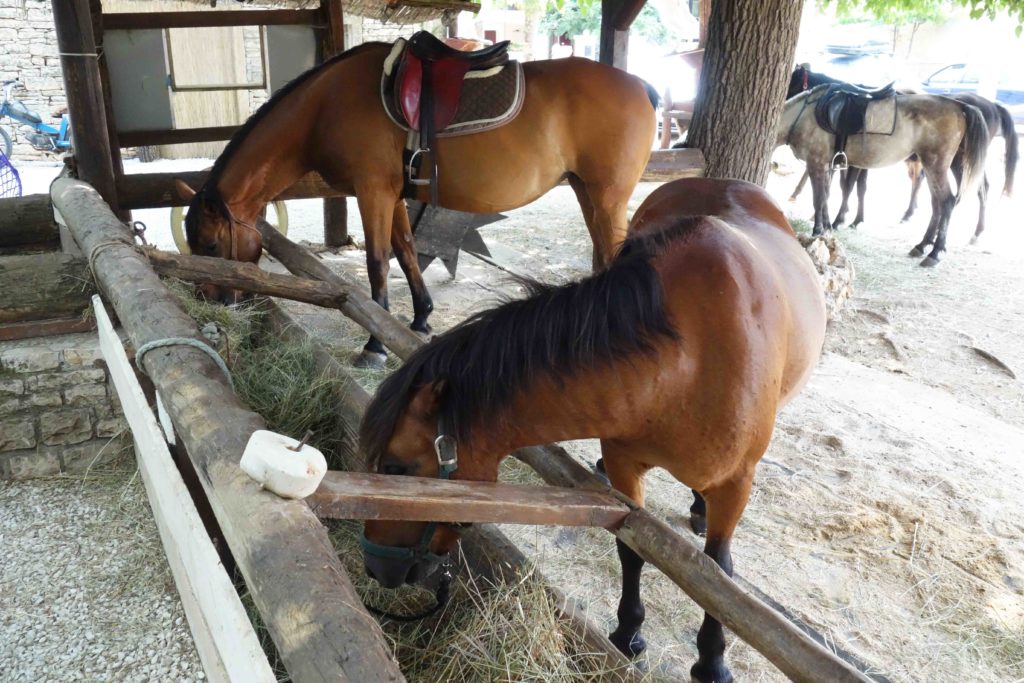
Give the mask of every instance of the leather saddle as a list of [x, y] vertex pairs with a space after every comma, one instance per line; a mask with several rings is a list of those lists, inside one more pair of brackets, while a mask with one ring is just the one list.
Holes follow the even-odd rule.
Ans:
[[865, 121], [868, 104], [893, 97], [898, 94], [892, 83], [877, 89], [867, 89], [850, 83], [834, 83], [829, 85], [824, 94], [815, 103], [815, 116], [817, 124], [827, 132], [835, 136], [834, 154], [832, 166], [841, 170], [847, 168], [845, 149], [848, 136], [865, 132]]
[[[419, 142], [407, 161], [407, 181], [414, 185], [431, 185], [431, 204], [437, 205], [437, 167], [435, 149], [436, 135], [452, 122], [458, 110], [459, 100], [466, 74], [471, 71], [481, 71], [508, 64], [508, 40], [477, 51], [465, 52], [450, 47], [427, 31], [419, 31], [408, 40], [405, 50], [399, 58], [396, 73], [396, 94], [402, 114], [411, 129], [419, 132]], [[424, 151], [430, 154], [430, 179], [413, 180], [417, 159]]]

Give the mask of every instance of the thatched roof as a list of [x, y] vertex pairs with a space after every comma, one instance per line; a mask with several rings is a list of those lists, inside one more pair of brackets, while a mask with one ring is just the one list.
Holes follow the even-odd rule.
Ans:
[[[346, 13], [386, 22], [404, 24], [419, 23], [441, 18], [447, 14], [454, 15], [461, 11], [479, 12], [480, 7], [479, 0], [344, 0], [343, 7]], [[320, 6], [319, 0], [216, 0], [216, 4], [223, 7], [238, 4], [297, 9], [313, 9]], [[184, 0], [193, 4], [209, 6], [211, 0]], [[141, 6], [147, 0], [136, 0]]]

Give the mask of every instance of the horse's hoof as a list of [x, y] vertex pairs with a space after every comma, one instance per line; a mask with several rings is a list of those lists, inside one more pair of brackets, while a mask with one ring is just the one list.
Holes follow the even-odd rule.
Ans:
[[[609, 635], [609, 640], [625, 655], [631, 658], [635, 658], [641, 655], [646, 649], [647, 645], [645, 640], [638, 631], [629, 636], [620, 633], [618, 629]], [[627, 636], [629, 639], [627, 643]]]
[[700, 660], [692, 667], [690, 672], [692, 680], [698, 683], [733, 683], [733, 678], [730, 672], [724, 663], [723, 659], [720, 657], [710, 663], [706, 663]]
[[973, 246], [977, 244], [980, 238], [976, 235], [969, 240], [969, 245]]
[[849, 226], [850, 230], [855, 230], [860, 228], [863, 223], [863, 221], [856, 221]]
[[933, 256], [928, 256], [918, 264], [922, 267], [927, 267], [929, 268], [937, 266], [939, 263], [939, 259]]
[[370, 351], [363, 349], [360, 353], [355, 356], [352, 361], [353, 366], [358, 368], [379, 369], [384, 367], [388, 356], [384, 353]]
[[918, 258], [924, 256], [924, 252], [919, 246], [915, 246], [908, 254], [909, 257]]
[[812, 237], [818, 237], [823, 235], [824, 230], [818, 227], [814, 227], [812, 231]]
[[788, 202], [793, 203], [795, 203], [797, 199], [797, 197], [795, 194], [788, 199]]
[[428, 341], [432, 336], [433, 331], [432, 328], [428, 323], [425, 322], [419, 325], [415, 324], [410, 326], [410, 329], [423, 339]]
[[691, 512], [690, 519], [690, 525], [695, 534], [699, 536], [705, 536], [707, 531], [707, 525], [706, 516]]

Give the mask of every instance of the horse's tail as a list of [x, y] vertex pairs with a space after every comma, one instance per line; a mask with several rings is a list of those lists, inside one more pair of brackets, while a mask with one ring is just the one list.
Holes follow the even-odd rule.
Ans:
[[656, 112], [658, 110], [661, 98], [654, 86], [645, 80], [641, 79], [650, 101]]
[[997, 103], [995, 105], [1001, 124], [1001, 132], [1005, 142], [1005, 174], [1003, 194], [1008, 197], [1013, 193], [1013, 184], [1016, 166], [1019, 158], [1019, 143], [1013, 119], [1009, 111], [1003, 106]]
[[960, 106], [966, 117], [967, 128], [961, 142], [959, 153], [962, 154], [963, 166], [963, 175], [957, 191], [956, 201], [959, 202], [967, 189], [973, 190], [984, 175], [986, 155], [989, 141], [987, 124], [980, 110], [974, 106], [960, 102]]

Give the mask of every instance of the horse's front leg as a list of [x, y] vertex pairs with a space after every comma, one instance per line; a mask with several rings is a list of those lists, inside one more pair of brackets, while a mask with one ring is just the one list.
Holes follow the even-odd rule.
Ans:
[[[704, 552], [719, 565], [724, 572], [731, 577], [733, 572], [730, 548], [733, 533], [748, 499], [752, 481], [752, 473], [702, 493], [707, 505], [707, 535]], [[729, 683], [734, 680], [724, 661], [725, 643], [724, 631], [721, 623], [705, 612], [705, 617], [697, 636], [698, 661], [691, 669], [691, 677], [700, 683]]]
[[807, 168], [811, 180], [814, 209], [814, 218], [813, 235], [818, 236], [831, 227], [828, 215], [829, 173], [827, 165], [809, 164]]
[[394, 207], [391, 238], [391, 245], [409, 285], [414, 309], [414, 318], [410, 328], [414, 331], [426, 335], [432, 332], [427, 320], [433, 309], [433, 303], [422, 277], [406, 205], [404, 200], [399, 200]]
[[[987, 178], [987, 174], [983, 174], [982, 181], [979, 187], [978, 193], [979, 203], [979, 217], [974, 236], [970, 239], [970, 244], [976, 244], [981, 235], [985, 229], [985, 223], [987, 199], [990, 187], [989, 182]], [[960, 181], [958, 179], [958, 186]]]
[[839, 210], [835, 219], [832, 223], [832, 229], [836, 230], [845, 224], [846, 218], [849, 208], [849, 199], [853, 188], [859, 179], [860, 169], [854, 167], [850, 167], [840, 173], [840, 184], [842, 201]]
[[[616, 545], [622, 571], [622, 589], [617, 613], [618, 623], [616, 629], [608, 636], [612, 643], [628, 657], [638, 657], [646, 648], [646, 642], [640, 632], [645, 616], [645, 611], [640, 595], [640, 579], [644, 561], [638, 554], [618, 539]], [[602, 442], [603, 462], [610, 482], [615, 488], [642, 506], [644, 497], [644, 475], [648, 468], [630, 459], [623, 453], [618, 452], [610, 453], [608, 447]]]
[[917, 206], [917, 197], [924, 178], [923, 165], [918, 159], [913, 157], [905, 162], [907, 167], [908, 176], [911, 181], [911, 194], [908, 207], [903, 217], [901, 218], [901, 222], [907, 222], [912, 216], [916, 210]]
[[[357, 201], [363, 224], [366, 253], [366, 261], [372, 299], [384, 309], [389, 310], [387, 279], [390, 266], [391, 233], [393, 216], [397, 199], [394, 195], [374, 189], [357, 188]], [[362, 352], [353, 361], [357, 367], [383, 367], [387, 357], [385, 346], [375, 337], [371, 335]]]
[[856, 228], [864, 222], [865, 214], [865, 198], [867, 186], [868, 169], [858, 169], [859, 173], [857, 179], [858, 205], [858, 210], [853, 223], [851, 224], [851, 228]]

